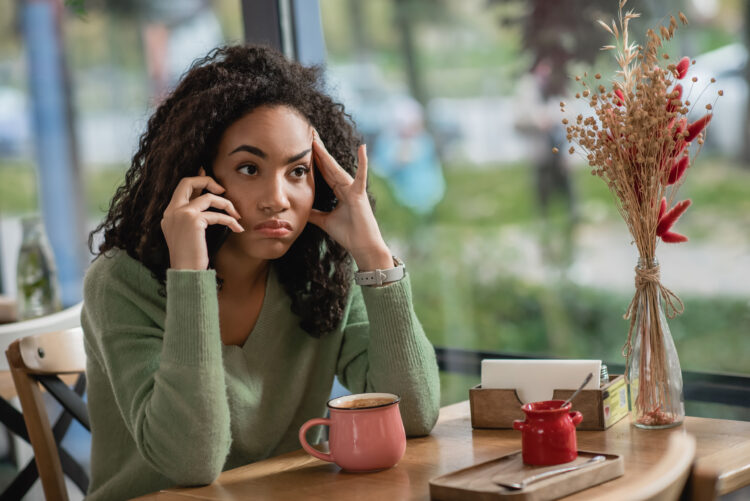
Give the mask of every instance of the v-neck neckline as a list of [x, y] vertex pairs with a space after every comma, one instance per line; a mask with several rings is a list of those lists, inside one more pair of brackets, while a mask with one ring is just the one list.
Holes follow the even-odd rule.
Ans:
[[270, 314], [267, 311], [272, 301], [271, 296], [275, 294], [275, 274], [273, 266], [269, 266], [265, 284], [263, 301], [257, 318], [252, 328], [242, 344], [224, 344], [222, 341], [222, 348], [228, 350], [235, 349], [243, 350], [249, 343], [250, 339], [257, 337], [262, 333], [261, 325], [266, 321], [266, 317]]
[[261, 327], [269, 313], [267, 311], [271, 302], [271, 296], [275, 289], [275, 278], [273, 266], [269, 264], [269, 268], [267, 274], [263, 299], [259, 313], [254, 325], [244, 342], [240, 345], [233, 345], [243, 350], [248, 344], [250, 340], [258, 336], [262, 331]]

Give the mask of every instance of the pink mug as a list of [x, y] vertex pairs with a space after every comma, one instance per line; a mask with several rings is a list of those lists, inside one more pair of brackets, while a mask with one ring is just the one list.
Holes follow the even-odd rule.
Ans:
[[[302, 425], [299, 432], [299, 441], [306, 452], [322, 460], [335, 463], [344, 470], [354, 472], [376, 471], [394, 466], [403, 456], [406, 446], [405, 432], [398, 405], [400, 399], [397, 395], [386, 393], [365, 393], [345, 396], [330, 400], [327, 405], [330, 411], [330, 418], [317, 418], [309, 420]], [[309, 445], [305, 436], [308, 429], [317, 425], [329, 425], [329, 454], [321, 452]]]
[[522, 409], [526, 415], [526, 421], [516, 420], [513, 424], [513, 428], [522, 432], [522, 458], [524, 463], [531, 465], [554, 465], [574, 461], [577, 457], [576, 426], [582, 421], [583, 417], [581, 413], [577, 411], [571, 412], [571, 402], [560, 408], [564, 400], [550, 400], [530, 403], [523, 405]]

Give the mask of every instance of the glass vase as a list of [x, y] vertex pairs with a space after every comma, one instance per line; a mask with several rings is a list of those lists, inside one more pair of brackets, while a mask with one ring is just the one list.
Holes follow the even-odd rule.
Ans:
[[47, 315], [62, 310], [61, 305], [59, 287], [54, 256], [47, 238], [42, 221], [38, 216], [22, 219], [22, 241], [18, 256], [17, 269], [17, 296], [19, 319], [24, 320]]
[[[658, 280], [645, 282], [636, 306], [633, 345], [628, 364], [628, 373], [632, 422], [637, 427], [647, 429], [660, 429], [676, 426], [683, 422], [685, 416], [682, 374], [678, 356], [667, 321], [663, 305], [663, 299]], [[655, 258], [646, 263], [639, 258], [638, 269], [643, 270], [645, 266], [652, 268], [659, 267]]]

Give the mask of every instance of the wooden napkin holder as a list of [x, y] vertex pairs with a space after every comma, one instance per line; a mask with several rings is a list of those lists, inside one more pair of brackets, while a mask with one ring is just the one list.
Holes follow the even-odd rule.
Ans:
[[[573, 402], [572, 410], [580, 411], [583, 415], [583, 421], [577, 426], [577, 430], [605, 430], [626, 416], [628, 412], [627, 388], [623, 375], [613, 375], [608, 383], [595, 390], [582, 390]], [[469, 390], [469, 394], [472, 428], [489, 428], [502, 429], [513, 428], [513, 420], [525, 420], [525, 415], [521, 409], [522, 404], [515, 389], [495, 389], [483, 388], [479, 384]], [[565, 400], [574, 393], [575, 389], [554, 389], [552, 400]]]

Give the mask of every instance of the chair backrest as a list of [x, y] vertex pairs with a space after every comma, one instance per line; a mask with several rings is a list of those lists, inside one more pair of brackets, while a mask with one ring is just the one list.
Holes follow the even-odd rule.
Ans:
[[34, 453], [35, 459], [45, 495], [47, 500], [68, 500], [67, 491], [57, 444], [62, 437], [56, 437], [49, 420], [39, 384], [43, 385], [47, 390], [62, 406], [88, 429], [90, 429], [86, 407], [79, 395], [57, 378], [57, 374], [85, 373], [85, 353], [83, 347], [83, 333], [81, 327], [70, 329], [22, 338], [12, 342], [6, 351], [6, 355], [21, 406], [24, 419]]
[[691, 471], [692, 465], [695, 457], [696, 445], [695, 438], [691, 435], [675, 431], [670, 435], [667, 448], [659, 462], [638, 478], [626, 486], [607, 493], [606, 500], [640, 501], [675, 501], [680, 499]]
[[[81, 325], [80, 318], [83, 302], [77, 304], [59, 312], [49, 315], [29, 320], [0, 325], [0, 349], [5, 351], [10, 344], [15, 340], [23, 337], [41, 334], [73, 328]], [[0, 356], [0, 371], [5, 370], [9, 370], [4, 360]]]

